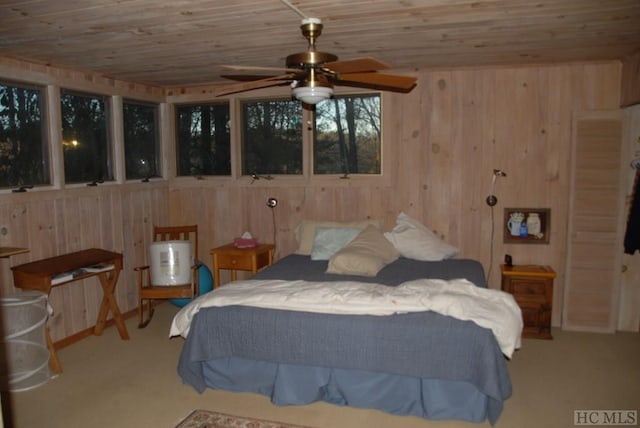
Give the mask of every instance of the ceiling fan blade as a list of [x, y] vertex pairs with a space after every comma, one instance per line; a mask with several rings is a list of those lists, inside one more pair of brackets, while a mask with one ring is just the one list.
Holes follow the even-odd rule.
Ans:
[[265, 75], [243, 74], [239, 74], [235, 75], [220, 75], [220, 77], [231, 80], [240, 81], [253, 81], [267, 79], [274, 76]]
[[364, 57], [362, 58], [356, 58], [349, 60], [341, 60], [322, 64], [323, 67], [338, 73], [352, 73], [369, 72], [388, 69], [389, 65], [381, 61], [371, 57]]
[[411, 91], [415, 87], [417, 79], [413, 77], [378, 73], [342, 73], [339, 79], [332, 80], [335, 84], [345, 86], [350, 86], [406, 93]]
[[289, 85], [291, 81], [296, 75], [292, 73], [265, 78], [258, 80], [237, 83], [221, 86], [213, 90], [215, 96], [227, 95], [235, 93], [248, 91], [256, 89], [284, 85]]
[[227, 69], [233, 71], [259, 71], [282, 72], [286, 72], [288, 73], [297, 72], [301, 71], [299, 69], [279, 67], [272, 67], [252, 66], [230, 65], [221, 65], [221, 68]]

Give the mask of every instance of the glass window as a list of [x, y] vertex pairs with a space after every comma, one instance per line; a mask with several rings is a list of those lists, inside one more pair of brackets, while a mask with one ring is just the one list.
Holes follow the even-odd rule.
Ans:
[[302, 174], [302, 103], [298, 101], [271, 100], [267, 101], [242, 102], [242, 175], [261, 174]]
[[381, 174], [381, 107], [380, 96], [376, 94], [337, 96], [316, 105], [315, 112], [314, 174]]
[[158, 137], [158, 105], [126, 100], [123, 103], [123, 123], [124, 135], [125, 169], [126, 179], [147, 179], [160, 176], [160, 163]]
[[199, 105], [182, 105], [176, 107], [177, 139], [177, 176], [231, 175], [230, 144], [230, 115], [229, 104], [225, 102]]
[[99, 95], [83, 94], [63, 90], [61, 96], [62, 131], [65, 178], [65, 182], [69, 183], [109, 181], [113, 179], [111, 152], [108, 141], [108, 117], [105, 98]]
[[49, 164], [46, 135], [44, 131], [42, 107], [43, 98], [41, 89], [24, 85], [11, 84], [0, 82], [0, 187], [41, 185], [50, 183]]

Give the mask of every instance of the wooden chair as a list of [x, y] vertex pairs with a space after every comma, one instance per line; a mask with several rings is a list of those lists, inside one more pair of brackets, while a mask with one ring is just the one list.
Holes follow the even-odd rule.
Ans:
[[[198, 279], [198, 273], [199, 263], [195, 261], [191, 269], [190, 282], [185, 284], [169, 285], [152, 285], [151, 280], [150, 265], [133, 268], [137, 274], [138, 296], [138, 315], [139, 321], [138, 328], [143, 328], [147, 326], [153, 315], [152, 301], [158, 299], [188, 298], [192, 299], [197, 295], [199, 290]], [[153, 233], [153, 241], [186, 240], [191, 241], [193, 250], [192, 255], [196, 261], [198, 252], [197, 229], [197, 225], [190, 225], [188, 226], [172, 226], [164, 227], [154, 226]], [[143, 319], [145, 301], [146, 301], [148, 316], [146, 320]]]

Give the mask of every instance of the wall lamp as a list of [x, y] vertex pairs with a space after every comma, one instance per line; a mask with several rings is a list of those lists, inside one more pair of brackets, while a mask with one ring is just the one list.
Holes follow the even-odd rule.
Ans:
[[489, 196], [487, 196], [486, 200], [487, 206], [488, 204], [491, 208], [492, 207], [496, 205], [498, 200], [496, 196], [492, 193], [494, 193], [495, 184], [497, 176], [498, 177], [505, 177], [508, 175], [502, 170], [498, 169], [494, 169], [493, 172], [492, 182], [491, 189]]

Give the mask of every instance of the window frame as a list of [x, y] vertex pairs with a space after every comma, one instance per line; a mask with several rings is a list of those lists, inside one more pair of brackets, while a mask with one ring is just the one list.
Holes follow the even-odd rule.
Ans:
[[[260, 180], [260, 185], [274, 187], [292, 185], [346, 187], [356, 185], [374, 185], [389, 186], [391, 178], [387, 172], [390, 160], [390, 145], [386, 143], [391, 140], [390, 127], [385, 125], [384, 120], [390, 105], [388, 101], [389, 94], [383, 91], [348, 88], [349, 90], [336, 90], [336, 95], [341, 97], [345, 96], [370, 95], [376, 94], [380, 96], [381, 128], [381, 157], [380, 174], [349, 174], [346, 180], [343, 174], [313, 174], [314, 154], [312, 148], [314, 141], [315, 111], [314, 107], [303, 106], [302, 119], [303, 124], [302, 133], [302, 165], [303, 171], [301, 175], [292, 175], [272, 174], [272, 180]], [[290, 93], [284, 94], [280, 91], [265, 90], [263, 95], [258, 96], [248, 93], [234, 94], [224, 98], [232, 105], [231, 113], [232, 133], [232, 151], [236, 158], [232, 157], [232, 177], [237, 180], [248, 179], [250, 184], [257, 183], [249, 175], [242, 175], [242, 109], [241, 102], [256, 100], [274, 100], [290, 97]]]
[[0, 75], [0, 83], [4, 86], [9, 86], [31, 90], [36, 90], [40, 92], [39, 106], [40, 110], [40, 140], [42, 151], [42, 171], [43, 177], [47, 182], [37, 184], [29, 183], [4, 186], [0, 186], [0, 192], [10, 192], [14, 189], [32, 185], [34, 189], [45, 189], [54, 186], [54, 156], [52, 152], [53, 143], [49, 131], [51, 119], [51, 115], [49, 109], [49, 96], [46, 85], [33, 82], [27, 82], [4, 77]]
[[[60, 160], [58, 164], [60, 168], [60, 186], [63, 188], [71, 188], [85, 186], [113, 184], [120, 182], [117, 171], [121, 167], [124, 175], [124, 165], [118, 165], [118, 162], [124, 162], [116, 157], [115, 148], [114, 130], [113, 129], [114, 120], [117, 116], [114, 113], [114, 95], [104, 94], [98, 91], [94, 92], [72, 88], [60, 85], [58, 87], [58, 121], [57, 125], [60, 131], [59, 140]], [[68, 182], [66, 178], [66, 168], [63, 150], [63, 127], [62, 120], [63, 114], [62, 99], [65, 94], [88, 97], [97, 97], [102, 99], [104, 103], [106, 141], [107, 169], [110, 174], [110, 178], [103, 181], [86, 181]], [[124, 142], [121, 140], [122, 150], [124, 153]], [[124, 123], [120, 123], [121, 128]]]
[[[248, 103], [273, 102], [286, 101], [293, 101], [290, 97], [282, 96], [257, 97], [255, 96], [239, 97], [236, 102], [237, 120], [233, 123], [237, 125], [237, 150], [238, 158], [237, 171], [239, 177], [250, 177], [253, 181], [252, 173], [246, 173], [243, 171], [244, 167], [244, 125], [243, 104]], [[307, 175], [307, 166], [305, 160], [305, 149], [308, 145], [306, 141], [305, 129], [308, 128], [308, 111], [302, 106], [302, 114], [301, 121], [302, 125], [301, 134], [301, 164], [302, 172], [299, 174], [269, 174], [268, 176], [274, 178], [281, 178], [296, 179]]]
[[[161, 108], [160, 103], [136, 99], [127, 97], [122, 99], [121, 106], [121, 123], [123, 136], [122, 139], [122, 173], [124, 181], [137, 181], [141, 180], [144, 182], [154, 179], [160, 179], [164, 178], [164, 151], [162, 150], [161, 115]], [[125, 104], [135, 104], [144, 106], [153, 107], [154, 111], [154, 144], [155, 164], [156, 174], [143, 179], [139, 178], [127, 178], [126, 164], [127, 160], [126, 155], [125, 126], [124, 112]], [[114, 176], [114, 182], [118, 180]]]
[[[203, 178], [219, 180], [228, 180], [235, 177], [234, 168], [235, 170], [235, 131], [234, 114], [235, 109], [232, 101], [226, 98], [214, 99], [216, 98], [205, 98], [207, 99], [176, 101], [167, 101], [171, 106], [171, 110], [170, 119], [173, 131], [171, 135], [173, 149], [164, 152], [172, 156], [172, 160], [174, 167], [171, 179], [178, 180], [204, 179]], [[211, 175], [179, 175], [179, 143], [178, 134], [179, 130], [178, 121], [178, 109], [182, 106], [194, 106], [215, 105], [227, 104], [229, 112], [229, 154], [230, 170], [229, 174]]]
[[[385, 128], [383, 121], [384, 112], [383, 109], [383, 97], [381, 92], [371, 91], [363, 91], [359, 92], [351, 92], [337, 93], [336, 98], [343, 98], [359, 96], [378, 96], [380, 105], [380, 126], [381, 130], [380, 139], [380, 154], [381, 158], [380, 165], [380, 172], [375, 174], [361, 173], [338, 173], [316, 174], [315, 171], [315, 144], [316, 142], [315, 137], [317, 133], [316, 126], [316, 120], [315, 109], [313, 110], [312, 119], [312, 123], [311, 146], [314, 150], [310, 150], [310, 169], [311, 167], [310, 174], [313, 177], [337, 177], [344, 179], [355, 177], [365, 178], [366, 177], [370, 178], [381, 177], [383, 174], [383, 167], [385, 155], [383, 150], [385, 137], [384, 139]], [[330, 99], [334, 100], [335, 96]]]

